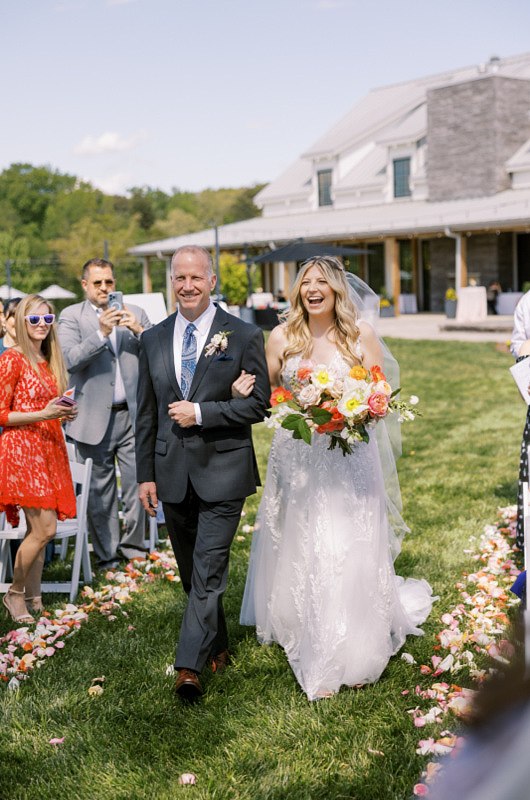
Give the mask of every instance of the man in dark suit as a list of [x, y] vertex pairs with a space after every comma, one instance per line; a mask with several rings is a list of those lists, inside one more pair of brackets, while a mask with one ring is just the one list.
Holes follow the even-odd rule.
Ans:
[[[70, 385], [75, 387], [79, 413], [75, 421], [67, 424], [66, 432], [76, 443], [77, 450], [82, 459], [93, 458], [93, 466], [88, 508], [89, 531], [98, 565], [103, 569], [117, 567], [120, 556], [127, 559], [145, 555], [144, 546], [146, 518], [137, 493], [134, 439], [139, 343], [143, 330], [152, 326], [144, 310], [131, 304], [120, 310], [109, 308], [108, 293], [116, 288], [112, 262], [102, 259], [90, 259], [83, 267], [81, 283], [86, 297], [85, 301], [66, 307], [59, 318], [59, 338], [70, 377]], [[121, 532], [118, 511], [116, 461], [121, 471], [121, 490], [126, 530]]]
[[[183, 699], [195, 699], [203, 693], [199, 675], [210, 657], [215, 667], [222, 668], [228, 663], [228, 638], [222, 602], [227, 580], [230, 545], [238, 526], [245, 497], [255, 492], [259, 480], [250, 427], [265, 417], [270, 391], [261, 330], [225, 312], [209, 299], [216, 281], [208, 251], [191, 245], [177, 250], [172, 259], [172, 283], [179, 311], [144, 334], [141, 342], [137, 404], [136, 451], [139, 494], [145, 509], [152, 515], [161, 499], [166, 522], [188, 600], [180, 632], [175, 663], [178, 674], [175, 689]], [[249, 397], [233, 397], [232, 385], [244, 371], [255, 384]]]

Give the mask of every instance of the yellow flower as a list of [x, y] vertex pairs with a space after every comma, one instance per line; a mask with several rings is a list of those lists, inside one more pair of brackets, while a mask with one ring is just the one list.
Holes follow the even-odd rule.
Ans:
[[359, 365], [352, 367], [349, 373], [350, 377], [356, 380], [361, 380], [366, 379], [369, 373], [364, 367]]

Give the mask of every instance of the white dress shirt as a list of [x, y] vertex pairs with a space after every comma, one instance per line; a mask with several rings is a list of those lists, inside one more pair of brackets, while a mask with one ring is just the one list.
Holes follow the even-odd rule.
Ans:
[[[211, 328], [217, 309], [213, 302], [210, 300], [209, 306], [193, 323], [196, 328], [193, 334], [196, 340], [196, 361], [198, 362], [201, 353], [207, 342], [207, 338]], [[186, 328], [191, 321], [186, 318], [183, 313], [179, 310], [175, 323], [173, 340], [175, 375], [180, 386], [181, 379], [182, 342]], [[202, 417], [200, 409], [200, 404], [194, 402], [195, 413], [197, 424], [202, 424]]]
[[[115, 381], [113, 389], [113, 395], [112, 404], [118, 404], [125, 403], [127, 399], [124, 385], [119, 363], [118, 352], [117, 331], [115, 326], [108, 337], [104, 336], [99, 327], [98, 328], [98, 335], [102, 341], [108, 340], [116, 359], [116, 368]], [[91, 303], [90, 304], [95, 311], [99, 319], [103, 309], [97, 307]]]
[[510, 348], [513, 355], [517, 358], [522, 344], [528, 339], [530, 339], [530, 291], [525, 293], [517, 305], [514, 314], [514, 326], [512, 334]]

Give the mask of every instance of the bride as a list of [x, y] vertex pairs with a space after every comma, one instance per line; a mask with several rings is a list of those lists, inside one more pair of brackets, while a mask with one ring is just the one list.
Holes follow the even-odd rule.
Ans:
[[[284, 649], [294, 674], [309, 700], [330, 696], [344, 686], [356, 686], [377, 681], [391, 657], [402, 646], [408, 634], [421, 635], [420, 625], [430, 613], [433, 597], [427, 581], [397, 578], [392, 563], [399, 551], [400, 538], [407, 529], [399, 515], [400, 499], [392, 445], [385, 421], [380, 421], [370, 434], [370, 443], [356, 443], [353, 454], [343, 456], [339, 448], [329, 451], [329, 437], [315, 433], [310, 446], [282, 428], [276, 431], [270, 452], [266, 482], [256, 522], [240, 623], [255, 626], [261, 643], [277, 642]], [[325, 365], [344, 377], [355, 364], [368, 368], [378, 365], [391, 372], [392, 358], [369, 324], [358, 317], [377, 296], [363, 282], [345, 272], [339, 259], [327, 256], [310, 259], [303, 264], [292, 290], [291, 307], [283, 323], [271, 332], [267, 346], [267, 360], [272, 387], [289, 386], [301, 364]], [[356, 281], [356, 292], [348, 280]]]

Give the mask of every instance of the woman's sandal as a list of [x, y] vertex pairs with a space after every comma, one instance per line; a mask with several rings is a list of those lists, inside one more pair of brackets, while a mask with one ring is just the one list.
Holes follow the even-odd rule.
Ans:
[[26, 597], [26, 605], [30, 613], [38, 614], [42, 614], [45, 609], [44, 605], [42, 601], [42, 595], [38, 595], [40, 596]]
[[11, 595], [19, 595], [23, 597], [25, 593], [22, 591], [18, 591], [9, 589], [7, 593], [3, 596], [2, 601], [9, 615], [14, 622], [18, 624], [31, 624], [35, 622], [34, 618], [27, 612], [17, 615], [10, 606], [7, 598]]

